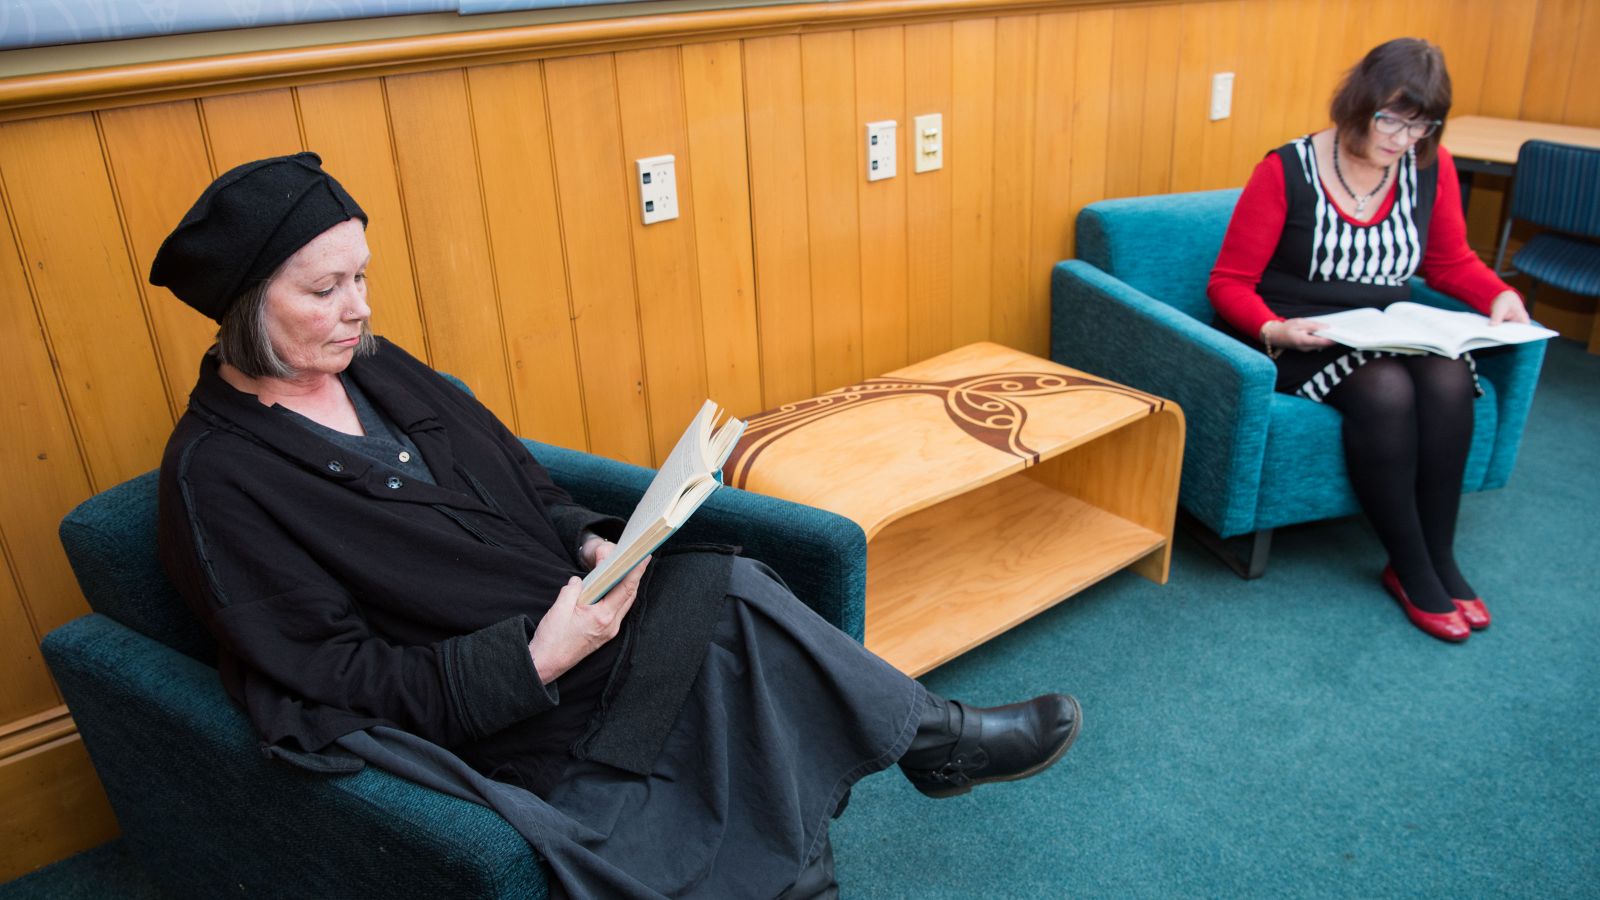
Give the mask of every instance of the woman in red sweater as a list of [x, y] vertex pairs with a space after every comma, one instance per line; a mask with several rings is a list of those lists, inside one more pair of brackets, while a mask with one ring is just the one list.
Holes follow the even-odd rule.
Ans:
[[1481, 262], [1468, 246], [1457, 172], [1438, 138], [1451, 104], [1451, 83], [1439, 48], [1424, 39], [1395, 39], [1373, 49], [1345, 77], [1331, 104], [1332, 127], [1281, 146], [1258, 163], [1237, 205], [1207, 288], [1223, 329], [1275, 359], [1278, 390], [1335, 406], [1343, 415], [1343, 440], [1352, 488], [1390, 557], [1380, 579], [1414, 624], [1434, 637], [1459, 642], [1490, 623], [1487, 608], [1455, 564], [1453, 542], [1462, 478], [1473, 427], [1473, 398], [1478, 391], [1472, 359], [1351, 350], [1316, 334], [1323, 326], [1307, 317], [1358, 307], [1383, 307], [1409, 297], [1408, 278], [1416, 275], [1499, 322], [1529, 320], [1521, 297]]

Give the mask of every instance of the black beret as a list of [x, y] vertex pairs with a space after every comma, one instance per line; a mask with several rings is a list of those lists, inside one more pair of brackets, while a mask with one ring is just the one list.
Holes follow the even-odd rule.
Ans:
[[153, 285], [168, 287], [181, 301], [219, 322], [233, 301], [247, 288], [269, 277], [284, 261], [327, 229], [355, 217], [367, 223], [365, 212], [334, 178], [321, 169], [317, 153], [303, 153], [254, 161], [229, 170], [209, 185], [160, 247], [152, 264], [149, 279]]

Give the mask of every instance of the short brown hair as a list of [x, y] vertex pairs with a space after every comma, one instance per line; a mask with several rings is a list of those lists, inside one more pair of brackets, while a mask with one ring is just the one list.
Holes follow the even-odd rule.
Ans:
[[[1330, 115], [1340, 138], [1351, 152], [1364, 155], [1369, 141], [1374, 115], [1382, 109], [1391, 108], [1407, 117], [1443, 121], [1449, 113], [1452, 102], [1451, 83], [1442, 51], [1433, 43], [1419, 38], [1398, 38], [1375, 47], [1358, 63], [1348, 71], [1332, 99]], [[1443, 126], [1415, 144], [1418, 166], [1427, 166], [1434, 161]]]

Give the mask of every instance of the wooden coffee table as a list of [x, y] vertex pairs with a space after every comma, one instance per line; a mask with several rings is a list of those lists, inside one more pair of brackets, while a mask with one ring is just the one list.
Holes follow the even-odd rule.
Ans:
[[1130, 568], [1159, 583], [1167, 581], [1184, 435], [1184, 415], [1174, 403], [996, 344], [979, 342], [852, 386], [750, 416], [744, 436], [723, 468], [728, 484], [834, 511], [860, 524], [869, 539], [865, 644], [907, 674], [918, 675], [964, 652], [1121, 569]]

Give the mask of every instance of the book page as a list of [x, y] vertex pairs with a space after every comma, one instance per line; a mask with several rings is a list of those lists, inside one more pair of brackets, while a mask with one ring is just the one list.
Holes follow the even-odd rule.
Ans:
[[1386, 316], [1406, 323], [1414, 332], [1425, 336], [1440, 347], [1458, 351], [1475, 337], [1492, 337], [1487, 317], [1475, 312], [1453, 311], [1411, 302], [1401, 302], [1391, 305], [1386, 312]]
[[1384, 311], [1374, 308], [1361, 308], [1342, 312], [1311, 317], [1312, 321], [1323, 322], [1327, 326], [1316, 334], [1357, 349], [1397, 349], [1412, 345], [1419, 339], [1427, 340], [1427, 331], [1399, 318], [1387, 316]]
[[1417, 303], [1401, 302], [1389, 307], [1387, 314], [1392, 317], [1398, 315], [1421, 326], [1433, 328], [1437, 335], [1435, 342], [1453, 349], [1452, 356], [1464, 351], [1484, 347], [1528, 342], [1557, 336], [1557, 332], [1530, 323], [1503, 322], [1491, 326], [1489, 317], [1474, 311], [1453, 311]]
[[636, 548], [653, 526], [666, 521], [673, 506], [694, 477], [704, 470], [702, 449], [716, 405], [707, 399], [657, 472], [626, 524], [611, 554], [583, 578], [584, 602], [595, 602], [652, 548], [639, 552]]
[[614, 551], [583, 579], [581, 602], [592, 603], [599, 599], [689, 518], [720, 484], [716, 474], [743, 432], [745, 422], [732, 418], [712, 432], [718, 409], [714, 402], [707, 400], [660, 467], [626, 524]]
[[711, 433], [712, 420], [716, 412], [716, 405], [708, 399], [685, 430], [652, 481], [629, 520], [618, 543], [619, 550], [630, 543], [630, 538], [640, 533], [657, 519], [666, 519], [673, 506], [684, 491], [696, 477], [707, 474], [709, 466], [703, 451]]
[[1487, 317], [1479, 313], [1443, 309], [1423, 304], [1403, 301], [1391, 305], [1385, 310], [1367, 308], [1311, 317], [1330, 326], [1317, 333], [1337, 342], [1360, 349], [1388, 350], [1396, 352], [1433, 352], [1455, 359], [1468, 350], [1492, 346], [1527, 342], [1556, 336], [1556, 332], [1529, 324], [1505, 322], [1491, 326]]

